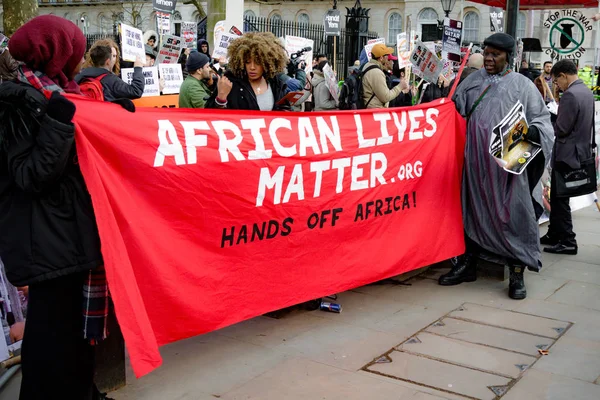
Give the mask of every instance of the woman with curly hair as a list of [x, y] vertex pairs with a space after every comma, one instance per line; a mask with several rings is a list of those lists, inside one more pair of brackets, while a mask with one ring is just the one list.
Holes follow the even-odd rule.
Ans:
[[219, 81], [216, 92], [211, 97], [207, 103], [205, 108], [220, 108], [263, 111], [282, 110], [289, 110], [289, 105], [280, 105], [276, 104], [285, 96], [286, 85], [277, 77], [284, 69], [287, 64], [288, 58], [284, 48], [273, 34], [269, 32], [246, 33], [241, 37], [231, 42], [228, 48], [228, 54], [229, 60], [228, 69]]

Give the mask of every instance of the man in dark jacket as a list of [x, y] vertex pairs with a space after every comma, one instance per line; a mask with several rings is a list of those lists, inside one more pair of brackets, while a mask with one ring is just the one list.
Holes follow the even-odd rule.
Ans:
[[97, 79], [104, 75], [100, 80], [103, 90], [105, 101], [112, 101], [122, 99], [137, 99], [142, 97], [144, 91], [145, 83], [143, 72], [143, 61], [139, 58], [135, 61], [133, 77], [131, 84], [127, 84], [122, 79], [111, 72], [116, 60], [117, 55], [115, 49], [109, 46], [95, 46], [90, 52], [90, 56], [93, 66], [85, 69], [74, 79], [79, 84], [88, 79]]
[[528, 62], [524, 61], [522, 61], [520, 70], [519, 71], [520, 74], [527, 77], [528, 78], [532, 81], [534, 80], [534, 78], [530, 69], [529, 70], [529, 66]]
[[[583, 160], [591, 158], [591, 136], [593, 132], [594, 110], [594, 96], [590, 89], [578, 78], [576, 65], [572, 61], [564, 59], [558, 62], [552, 67], [551, 74], [555, 83], [564, 93], [560, 101], [557, 118], [554, 124], [555, 140], [551, 161], [552, 165], [551, 188], [555, 187], [557, 170], [580, 168]], [[546, 253], [577, 255], [578, 248], [573, 229], [569, 198], [560, 198], [555, 195], [556, 191], [551, 189], [550, 205], [551, 204], [550, 222], [547, 234], [541, 238], [541, 244], [550, 246], [543, 249]]]

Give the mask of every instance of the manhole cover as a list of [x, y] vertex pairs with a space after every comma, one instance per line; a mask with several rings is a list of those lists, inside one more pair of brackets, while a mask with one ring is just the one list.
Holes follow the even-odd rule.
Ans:
[[485, 400], [494, 400], [503, 396], [541, 356], [538, 350], [548, 350], [570, 327], [572, 323], [469, 303], [465, 303], [459, 308], [442, 317], [382, 355], [375, 357], [372, 362], [363, 367], [365, 371], [467, 397]]

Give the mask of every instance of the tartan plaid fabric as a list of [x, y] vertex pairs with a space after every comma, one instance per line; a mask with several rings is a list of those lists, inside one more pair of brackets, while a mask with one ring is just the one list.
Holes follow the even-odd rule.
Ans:
[[[89, 340], [91, 345], [95, 345], [107, 337], [108, 333], [107, 329], [108, 303], [108, 288], [104, 266], [89, 271], [89, 272], [83, 288], [83, 298], [84, 338]], [[18, 72], [18, 81], [29, 84], [39, 90], [43, 90], [64, 92], [63, 89], [41, 72], [37, 71], [33, 71], [24, 65], [21, 65]]]
[[109, 310], [108, 299], [108, 288], [104, 266], [101, 266], [93, 270], [90, 270], [83, 289], [84, 303], [83, 311], [84, 319], [84, 338], [89, 340], [90, 344], [95, 345], [108, 336], [107, 323], [107, 318]]

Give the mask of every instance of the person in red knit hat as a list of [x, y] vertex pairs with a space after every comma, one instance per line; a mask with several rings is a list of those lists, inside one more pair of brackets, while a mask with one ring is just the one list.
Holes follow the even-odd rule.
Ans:
[[29, 286], [28, 307], [22, 349], [22, 379], [20, 400], [59, 398], [77, 400], [102, 398], [93, 384], [94, 366], [94, 344], [106, 337], [106, 317], [108, 310], [108, 294], [98, 232], [91, 200], [77, 162], [73, 118], [77, 107], [62, 94], [80, 92], [73, 78], [80, 71], [86, 46], [86, 40], [80, 29], [70, 21], [51, 15], [35, 17], [15, 32], [10, 41], [12, 57], [21, 62], [15, 82], [6, 82], [0, 85], [0, 256], [4, 262], [8, 279], [14, 286]]

